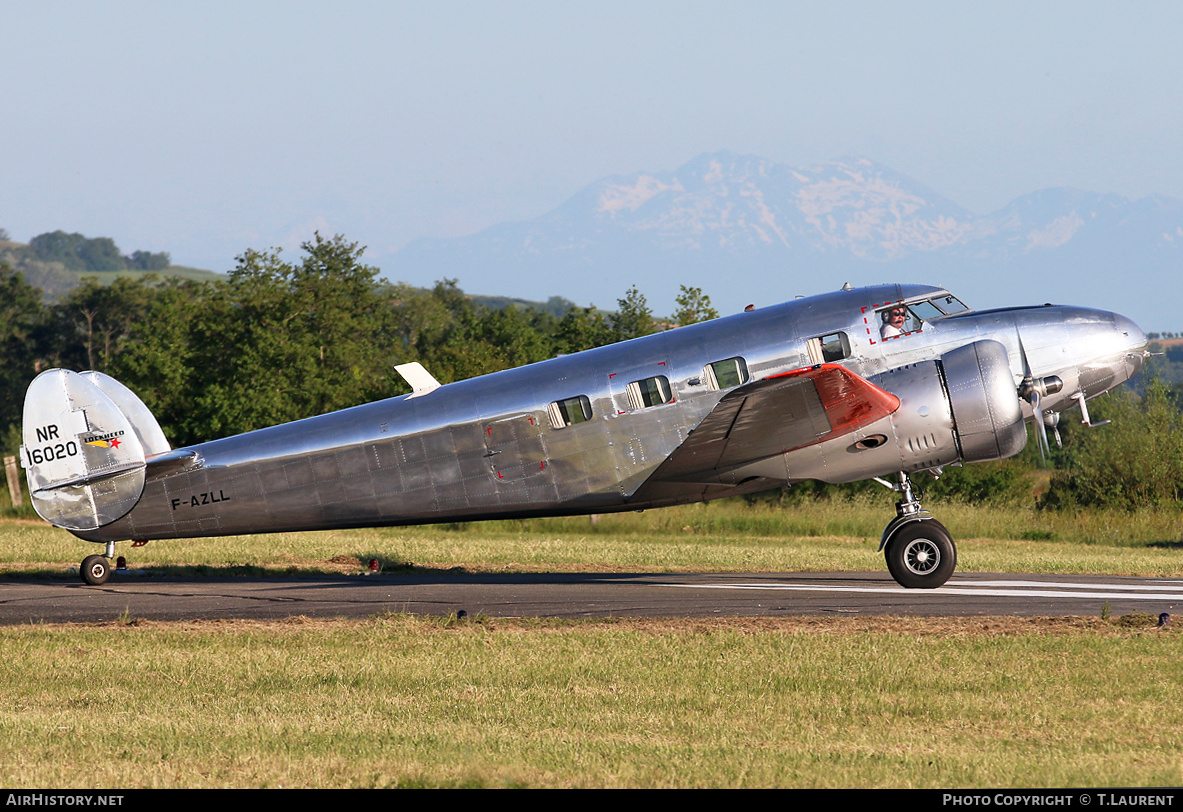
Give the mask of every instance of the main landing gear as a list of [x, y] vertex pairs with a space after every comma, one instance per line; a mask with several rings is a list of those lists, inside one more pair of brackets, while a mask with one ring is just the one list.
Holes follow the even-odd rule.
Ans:
[[901, 495], [897, 507], [897, 517], [889, 523], [883, 534], [880, 549], [884, 552], [888, 569], [894, 579], [905, 588], [930, 589], [942, 586], [952, 575], [956, 567], [956, 548], [949, 531], [928, 512], [924, 510], [915, 496], [907, 474], [900, 472], [897, 485], [886, 484]]

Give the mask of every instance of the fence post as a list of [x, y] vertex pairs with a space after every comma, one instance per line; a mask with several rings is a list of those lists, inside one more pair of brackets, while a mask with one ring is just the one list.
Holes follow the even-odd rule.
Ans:
[[12, 506], [14, 507], [20, 507], [22, 500], [19, 471], [16, 458], [15, 456], [5, 456], [4, 459], [8, 489]]

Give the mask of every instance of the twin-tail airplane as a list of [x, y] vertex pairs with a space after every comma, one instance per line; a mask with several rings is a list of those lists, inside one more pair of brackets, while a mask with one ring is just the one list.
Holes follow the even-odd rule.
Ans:
[[1146, 354], [1146, 337], [1129, 318], [1101, 310], [1049, 305], [974, 311], [940, 287], [890, 284], [808, 297], [442, 386], [417, 362], [398, 367], [413, 393], [175, 450], [148, 409], [130, 390], [102, 372], [45, 371], [31, 383], [25, 400], [22, 457], [36, 511], [52, 523], [106, 549], [82, 560], [82, 579], [92, 585], [108, 580], [115, 542], [580, 514], [641, 510], [768, 490], [812, 478], [834, 484], [875, 478], [901, 497], [879, 543], [892, 577], [905, 588], [935, 588], [945, 583], [956, 567], [956, 549], [949, 531], [922, 507], [909, 477], [919, 471], [939, 475], [945, 466], [1010, 457], [1024, 449], [1029, 421], [1043, 452], [1063, 412], [1075, 409], [1089, 425], [1087, 402], [1136, 374]]

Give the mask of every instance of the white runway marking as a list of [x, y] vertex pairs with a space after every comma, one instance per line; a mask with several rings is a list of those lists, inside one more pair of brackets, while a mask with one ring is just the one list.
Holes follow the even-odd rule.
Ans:
[[897, 585], [856, 586], [852, 585], [762, 583], [706, 584], [661, 584], [665, 586], [685, 588], [790, 591], [814, 591], [921, 595], [925, 594], [1004, 597], [1082, 598], [1123, 600], [1172, 601], [1183, 599], [1183, 584], [1110, 584], [1028, 581], [955, 581], [935, 590], [907, 590]]

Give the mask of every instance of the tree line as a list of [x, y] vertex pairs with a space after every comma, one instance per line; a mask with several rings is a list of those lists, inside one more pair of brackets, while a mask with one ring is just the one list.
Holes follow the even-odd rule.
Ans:
[[652, 333], [671, 324], [687, 324], [718, 316], [700, 289], [683, 287], [678, 310], [668, 321], [657, 319], [636, 286], [626, 292], [613, 312], [570, 305], [560, 314], [534, 308], [480, 306], [448, 278], [428, 290], [379, 280], [377, 269], [362, 262], [363, 249], [339, 236], [329, 239], [319, 236], [304, 244], [298, 261], [288, 261], [279, 249], [245, 252], [225, 279], [205, 282], [151, 276], [117, 279], [105, 285], [92, 276], [54, 303], [43, 303], [42, 292], [6, 267], [0, 269], [0, 430], [7, 426], [7, 453], [18, 444], [23, 393], [37, 372], [54, 367], [108, 372], [137, 393], [155, 414], [174, 445], [185, 445], [340, 409], [410, 391], [392, 367], [416, 359], [445, 383]]

